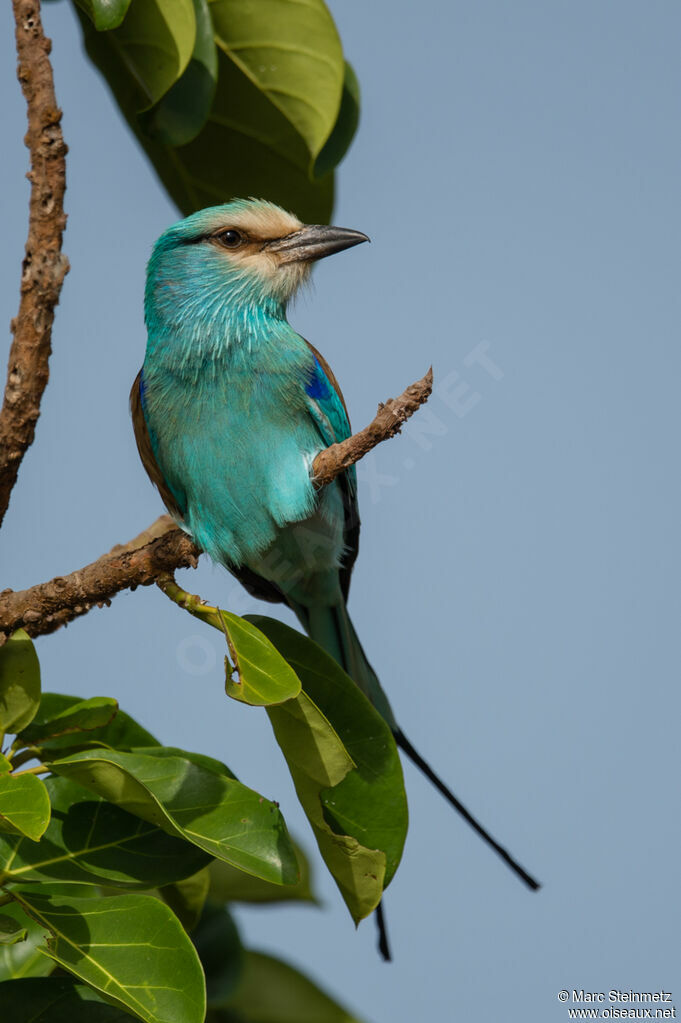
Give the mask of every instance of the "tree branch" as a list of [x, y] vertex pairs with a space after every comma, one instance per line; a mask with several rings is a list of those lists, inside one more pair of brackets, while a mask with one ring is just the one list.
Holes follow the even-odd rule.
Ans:
[[30, 153], [31, 169], [27, 176], [31, 182], [28, 235], [22, 269], [20, 306], [11, 328], [14, 335], [9, 357], [8, 373], [0, 419], [0, 524], [4, 517], [24, 454], [33, 441], [42, 395], [48, 380], [51, 333], [55, 309], [69, 262], [61, 252], [62, 236], [66, 222], [63, 206], [65, 187], [65, 158], [67, 150], [60, 127], [61, 113], [57, 106], [50, 60], [51, 43], [43, 34], [39, 0], [13, 0], [18, 58], [18, 76], [27, 103], [28, 129], [25, 140]]
[[194, 567], [200, 552], [186, 534], [176, 526], [168, 516], [162, 516], [148, 529], [126, 544], [118, 546], [92, 563], [77, 571], [19, 592], [7, 590], [0, 593], [0, 629], [5, 635], [21, 627], [33, 636], [49, 633], [72, 620], [88, 612], [95, 605], [102, 606], [120, 591], [154, 583], [160, 574], [182, 567]]
[[428, 400], [432, 391], [433, 373], [431, 367], [423, 378], [407, 387], [399, 397], [380, 404], [374, 420], [365, 428], [344, 441], [332, 445], [323, 451], [315, 458], [312, 469], [313, 481], [317, 490], [331, 482], [336, 476], [363, 457], [380, 442], [390, 438], [400, 431], [402, 425], [418, 408]]
[[[122, 590], [150, 584], [181, 567], [195, 567], [201, 552], [187, 535], [175, 525], [169, 516], [162, 516], [145, 531], [124, 545], [119, 545], [92, 563], [77, 571], [19, 592], [7, 590], [0, 593], [0, 643], [17, 628], [24, 628], [33, 637], [52, 632], [97, 606], [108, 604], [113, 596]], [[312, 476], [317, 489], [328, 484], [343, 471], [360, 459], [379, 443], [395, 435], [404, 423], [428, 398], [432, 390], [432, 368], [422, 379], [409, 386], [401, 396], [380, 405], [376, 417], [367, 427], [351, 437], [320, 452], [313, 461]]]

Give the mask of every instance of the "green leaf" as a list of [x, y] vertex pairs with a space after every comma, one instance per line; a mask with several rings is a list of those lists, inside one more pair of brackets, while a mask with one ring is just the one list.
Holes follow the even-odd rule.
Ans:
[[38, 922], [50, 930], [45, 953], [63, 968], [106, 995], [107, 1000], [132, 1012], [147, 1023], [164, 1023], [170, 1019], [179, 1023], [203, 1023], [205, 1012], [205, 991], [203, 973], [195, 950], [175, 916], [168, 907], [153, 897], [141, 895], [122, 895], [118, 897], [85, 899], [43, 895], [30, 886], [12, 889], [11, 895]]
[[365, 847], [354, 836], [334, 832], [325, 819], [322, 795], [330, 787], [338, 787], [353, 769], [353, 763], [341, 741], [328, 721], [306, 694], [279, 707], [266, 708], [276, 739], [287, 761], [299, 800], [310, 822], [322, 856], [337, 884], [352, 916], [356, 923], [371, 913], [380, 901], [384, 885], [386, 861], [384, 852], [376, 848]]
[[[211, 123], [224, 129], [230, 129], [234, 133], [232, 141], [248, 154], [248, 141], [259, 142], [265, 151], [269, 150], [301, 172], [301, 178], [308, 184], [309, 176], [310, 155], [304, 141], [288, 121], [255, 85], [223, 52], [218, 50], [219, 82], [211, 117]], [[256, 164], [251, 170], [259, 171]], [[237, 168], [232, 168], [231, 173], [237, 172]], [[270, 184], [274, 187], [276, 183], [273, 179]], [[247, 193], [238, 191], [238, 196]]]
[[202, 912], [210, 887], [211, 879], [208, 866], [190, 877], [171, 885], [164, 886], [159, 889], [159, 894], [179, 919], [186, 931], [190, 932], [196, 927]]
[[212, 855], [265, 879], [280, 884], [294, 884], [297, 880], [297, 867], [294, 851], [277, 805], [232, 778], [201, 767], [182, 756], [169, 755], [151, 748], [148, 753], [127, 753], [111, 750], [84, 751], [51, 763], [50, 768], [56, 773], [74, 780], [128, 811], [196, 845]]
[[279, 111], [272, 106], [252, 82], [220, 51], [218, 84], [211, 112], [203, 130], [191, 144], [165, 156], [167, 167], [159, 166], [160, 154], [147, 149], [163, 182], [184, 213], [206, 206], [249, 195], [267, 198], [292, 211], [304, 221], [322, 223], [330, 219], [334, 195], [333, 176], [329, 174], [320, 181], [311, 181], [309, 174], [309, 154], [302, 140]]
[[0, 774], [9, 773], [12, 767], [11, 763], [4, 755], [0, 753]]
[[[0, 1018], [6, 1019], [11, 1023], [96, 1023], [129, 1023], [135, 1017], [121, 1009], [104, 1002], [97, 993], [87, 986], [76, 983], [71, 977], [50, 977], [44, 978], [7, 981], [0, 986]], [[48, 961], [51, 968], [52, 962], [40, 955], [41, 961]]]
[[27, 934], [27, 928], [14, 918], [4, 913], [0, 913], [0, 945], [11, 945], [26, 940]]
[[0, 774], [0, 831], [19, 833], [34, 841], [38, 841], [47, 828], [50, 818], [50, 803], [45, 784], [32, 774], [23, 773], [18, 775]]
[[[360, 1023], [358, 1018], [339, 1005], [307, 977], [283, 961], [261, 953], [246, 950], [241, 979], [234, 993], [221, 1004], [238, 1014], [243, 1012], [243, 1018], [251, 1023]], [[221, 1019], [219, 1014], [215, 1016], [216, 1023]]]
[[346, 60], [345, 65], [345, 74], [341, 104], [336, 123], [331, 134], [317, 158], [314, 165], [314, 176], [319, 179], [331, 171], [340, 163], [350, 146], [359, 125], [360, 105], [360, 86], [354, 70]]
[[[154, 746], [158, 746], [157, 740], [145, 729], [123, 711], [119, 709], [109, 724], [94, 728], [87, 733], [82, 742], [78, 736], [66, 735], [43, 741], [42, 746], [51, 751], [71, 747], [75, 744], [82, 746], [86, 740], [89, 745], [101, 744], [121, 749]], [[63, 694], [43, 693], [39, 708], [32, 723], [32, 727], [41, 727], [89, 702], [79, 697]], [[21, 743], [14, 742], [15, 747]]]
[[310, 155], [304, 141], [285, 117], [244, 73], [220, 50], [218, 54], [218, 82], [209, 116], [196, 138], [179, 148], [160, 144], [145, 132], [138, 118], [139, 92], [137, 85], [108, 39], [95, 31], [88, 19], [81, 16], [80, 20], [88, 56], [105, 77], [129, 125], [144, 149], [164, 187], [185, 216], [203, 207], [250, 195], [265, 197], [293, 211], [303, 220], [316, 223], [329, 222], [333, 205], [333, 175], [327, 174], [321, 181], [312, 181], [309, 174]]
[[0, 649], [0, 733], [15, 733], [26, 727], [31, 721], [36, 713], [40, 700], [40, 666], [32, 641], [25, 631], [20, 629], [13, 633]]
[[208, 117], [217, 85], [218, 57], [207, 0], [193, 0], [196, 22], [196, 39], [191, 59], [182, 75], [156, 105], [140, 116], [140, 124], [147, 136], [160, 143], [172, 146], [184, 145], [196, 137]]
[[[255, 706], [278, 704], [298, 695], [301, 690], [301, 683], [293, 670], [265, 635], [247, 620], [227, 611], [201, 603], [186, 602], [182, 605], [193, 615], [223, 633], [226, 639], [233, 667], [226, 661], [227, 666], [226, 693], [234, 699]], [[238, 677], [236, 681], [232, 678], [235, 671]]]
[[102, 31], [116, 28], [121, 24], [132, 0], [76, 0], [80, 7], [88, 14], [97, 30]]
[[312, 891], [310, 865], [305, 854], [298, 844], [293, 842], [300, 871], [300, 881], [294, 886], [280, 886], [262, 880], [244, 872], [223, 861], [214, 860], [209, 866], [210, 886], [210, 899], [220, 902], [234, 902], [257, 903], [288, 901], [299, 901], [313, 903], [318, 901]]
[[[1, 994], [6, 991], [6, 982], [14, 978], [45, 977], [53, 971], [55, 965], [38, 950], [39, 945], [45, 940], [45, 929], [28, 916], [16, 903], [2, 907], [3, 916], [11, 918], [20, 930], [26, 930], [27, 936], [24, 940], [11, 945], [0, 944], [0, 1006], [3, 1006]], [[0, 1012], [0, 1019], [5, 1019], [5, 1015]]]
[[172, 836], [163, 830], [97, 797], [74, 781], [53, 777], [46, 780], [45, 786], [52, 804], [52, 816], [46, 831], [38, 844], [27, 842], [21, 836], [0, 835], [0, 882], [51, 881], [78, 882], [93, 885], [103, 884], [128, 888], [148, 888], [177, 882], [195, 873], [209, 862], [209, 857], [194, 845]]
[[121, 25], [101, 35], [114, 50], [136, 85], [136, 107], [139, 112], [156, 103], [182, 75], [192, 55], [196, 34], [196, 22], [192, 0], [132, 0]]
[[304, 687], [301, 696], [280, 706], [266, 708], [278, 742], [286, 758], [300, 801], [309, 819], [322, 854], [356, 923], [376, 907], [400, 860], [407, 832], [408, 814], [400, 759], [390, 728], [350, 678], [321, 647], [281, 622], [259, 616], [248, 616], [272, 641], [296, 672]]
[[261, 0], [256, 4], [247, 4], [239, 0], [212, 0], [211, 10], [216, 40], [219, 46], [235, 64], [285, 117], [304, 141], [313, 161], [334, 129], [340, 107], [344, 76], [344, 66], [341, 43], [332, 18], [323, 0], [311, 0], [293, 4], [288, 0]]
[[295, 673], [267, 638], [249, 622], [229, 612], [221, 611], [219, 616], [223, 624], [228, 645], [238, 680], [233, 679], [228, 668], [226, 684], [226, 694], [237, 700], [255, 706], [278, 704], [299, 694], [301, 690], [301, 684]]
[[206, 979], [207, 996], [209, 1005], [217, 1004], [231, 995], [242, 973], [243, 959], [244, 953], [236, 926], [227, 909], [208, 903], [205, 907], [200, 920], [192, 935], [192, 939], [202, 964]]
[[42, 708], [42, 705], [32, 723], [16, 737], [25, 745], [37, 745], [47, 740], [69, 734], [98, 729], [108, 725], [118, 713], [118, 704], [115, 699], [104, 697], [95, 697], [74, 703], [47, 720], [38, 717]]
[[185, 750], [176, 747], [158, 746], [152, 751], [147, 748], [133, 748], [128, 752], [147, 754], [151, 753], [156, 757], [162, 758], [179, 757], [187, 760], [205, 770], [221, 776], [236, 780], [236, 777], [224, 763], [204, 754]]

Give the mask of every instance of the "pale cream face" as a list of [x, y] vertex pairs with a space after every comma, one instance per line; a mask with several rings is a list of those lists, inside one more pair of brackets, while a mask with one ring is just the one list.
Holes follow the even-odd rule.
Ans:
[[263, 203], [254, 208], [225, 215], [215, 226], [211, 234], [211, 240], [224, 259], [235, 269], [241, 269], [251, 274], [256, 273], [262, 280], [268, 291], [282, 301], [287, 301], [310, 274], [312, 264], [287, 260], [280, 254], [266, 247], [266, 243], [283, 238], [298, 231], [304, 226], [298, 218], [275, 205]]

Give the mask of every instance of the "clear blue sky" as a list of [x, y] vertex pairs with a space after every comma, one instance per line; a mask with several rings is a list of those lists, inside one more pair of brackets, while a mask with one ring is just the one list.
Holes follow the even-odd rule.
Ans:
[[[242, 910], [237, 914], [247, 940], [304, 966], [372, 1023], [442, 1020], [560, 1023], [569, 1017], [556, 998], [559, 988], [672, 990], [681, 1012], [679, 853], [679, 334], [681, 11], [676, 1], [360, 3], [330, 4], [364, 90], [360, 135], [340, 171], [336, 223], [368, 232], [374, 243], [328, 260], [316, 270], [316, 285], [292, 311], [292, 321], [328, 358], [342, 383], [355, 425], [368, 422], [378, 401], [398, 392], [432, 363], [441, 388], [423, 415], [360, 470], [363, 535], [351, 600], [351, 614], [407, 733], [487, 824], [546, 884], [537, 896], [527, 892], [408, 765], [405, 769], [412, 817], [405, 858], [386, 900], [396, 963], [383, 966], [375, 953], [372, 921], [355, 931], [332, 883], [317, 869], [325, 909]], [[155, 237], [177, 217], [81, 50], [73, 11], [65, 2], [44, 5], [69, 154], [67, 251], [72, 263], [55, 326], [52, 372], [34, 447], [26, 458], [0, 540], [3, 586], [22, 587], [76, 568], [143, 529], [162, 509], [137, 460], [127, 409], [127, 392], [143, 356], [142, 294], [145, 262]], [[166, 742], [221, 757], [247, 782], [280, 802], [293, 831], [314, 848], [265, 718], [224, 698], [219, 639], [151, 589], [125, 595], [38, 645], [46, 688], [87, 695], [110, 694]], [[27, 201], [24, 105], [15, 79], [9, 4], [0, 24], [3, 111], [1, 306], [6, 324], [16, 310]], [[206, 565], [182, 581], [237, 613], [252, 606], [225, 572]], [[470, 356], [483, 343], [495, 369]]]

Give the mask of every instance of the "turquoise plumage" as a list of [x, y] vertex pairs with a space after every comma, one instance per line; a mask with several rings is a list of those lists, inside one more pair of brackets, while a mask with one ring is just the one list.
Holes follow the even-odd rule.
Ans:
[[347, 411], [335, 378], [320, 354], [290, 326], [285, 315], [288, 301], [306, 279], [313, 261], [369, 239], [358, 231], [306, 224], [265, 200], [245, 200], [200, 211], [168, 229], [156, 243], [148, 267], [144, 309], [149, 338], [144, 363], [131, 395], [135, 432], [142, 461], [170, 511], [209, 556], [229, 569], [259, 598], [287, 602], [309, 634], [334, 656], [384, 715], [401, 746], [453, 804], [533, 888], [537, 885], [478, 825], [412, 747], [399, 728], [347, 614], [346, 600], [360, 532], [354, 467], [317, 492], [309, 475], [316, 453], [351, 434]]
[[[212, 559], [245, 577], [258, 595], [287, 601], [308, 631], [347, 669], [394, 724], [389, 707], [358, 643], [345, 609], [351, 564], [355, 557], [358, 522], [354, 468], [318, 493], [309, 474], [317, 452], [351, 434], [344, 402], [322, 357], [287, 323], [285, 306], [292, 292], [303, 282], [310, 259], [366, 239], [361, 233], [321, 227], [305, 228], [296, 219], [268, 203], [248, 201], [202, 211], [167, 230], [158, 241], [150, 259], [145, 297], [148, 347], [138, 386], [140, 411], [135, 420], [138, 436], [146, 431], [153, 460], [171, 511]], [[272, 243], [298, 235], [298, 244], [280, 251]]]

